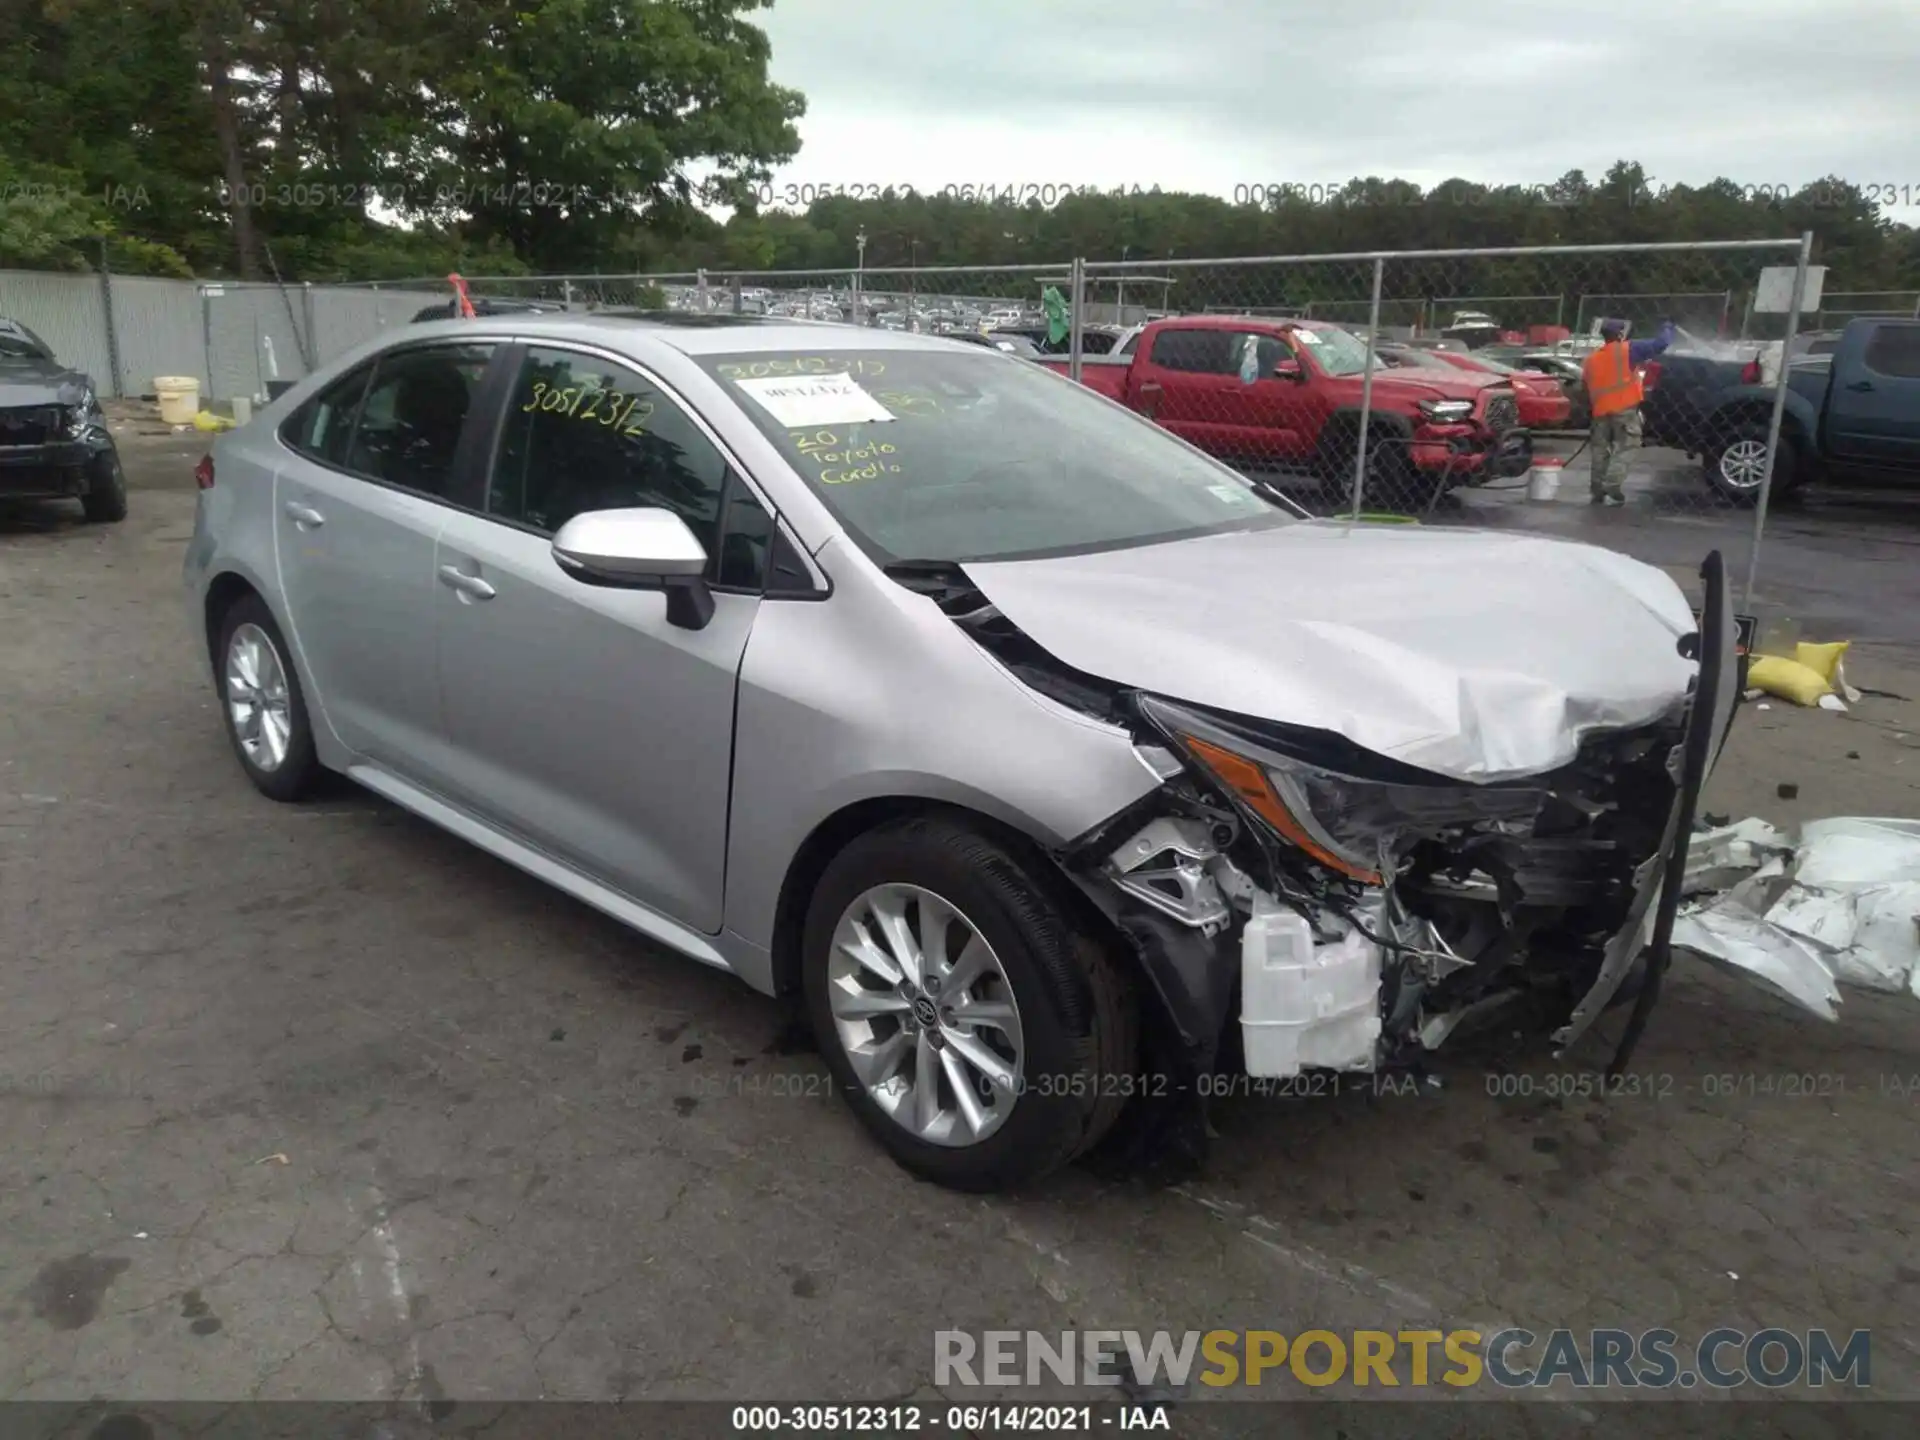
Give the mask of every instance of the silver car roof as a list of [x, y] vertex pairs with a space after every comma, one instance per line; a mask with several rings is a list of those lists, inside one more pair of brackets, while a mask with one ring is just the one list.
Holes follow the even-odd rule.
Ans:
[[918, 350], [951, 353], [953, 343], [931, 336], [844, 324], [730, 315], [674, 315], [670, 313], [608, 311], [588, 313], [536, 314], [504, 314], [421, 323], [407, 327], [408, 337], [436, 338], [456, 336], [479, 322], [493, 335], [504, 331], [531, 339], [544, 337], [615, 346], [621, 337], [641, 336], [692, 357], [715, 354], [806, 351], [831, 346], [837, 349]]

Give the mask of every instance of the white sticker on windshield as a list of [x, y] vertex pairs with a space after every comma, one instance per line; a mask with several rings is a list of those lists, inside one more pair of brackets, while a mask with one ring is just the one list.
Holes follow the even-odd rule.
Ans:
[[796, 428], [892, 421], [897, 418], [846, 373], [831, 373], [793, 377], [774, 377], [738, 380], [734, 384], [768, 411], [782, 427]]
[[1224, 502], [1233, 503], [1245, 503], [1251, 501], [1258, 503], [1257, 498], [1250, 490], [1241, 486], [1223, 483], [1208, 486], [1209, 491]]
[[1309, 345], [1317, 346], [1322, 344], [1322, 339], [1316, 332], [1306, 329], [1297, 329], [1292, 332], [1293, 337]]

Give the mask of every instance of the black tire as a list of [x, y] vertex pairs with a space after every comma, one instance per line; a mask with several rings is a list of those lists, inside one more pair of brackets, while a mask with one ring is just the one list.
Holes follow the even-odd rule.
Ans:
[[1362, 503], [1363, 511], [1419, 514], [1428, 511], [1447, 486], [1445, 472], [1422, 472], [1412, 462], [1408, 452], [1408, 439], [1400, 433], [1390, 430], [1370, 436], [1366, 485]]
[[123, 469], [116, 452], [109, 450], [95, 458], [87, 467], [88, 489], [81, 501], [86, 520], [91, 523], [116, 523], [124, 520], [128, 512], [127, 488]]
[[[223, 723], [235, 753], [250, 780], [261, 793], [277, 801], [290, 804], [308, 798], [320, 789], [328, 774], [318, 760], [302, 687], [288, 647], [266, 605], [257, 595], [247, 594], [236, 600], [221, 617], [213, 659], [217, 692], [220, 699]], [[254, 627], [272, 648], [286, 686], [288, 733], [284, 756], [277, 765], [264, 764], [250, 753], [235, 720], [228, 673], [229, 659], [236, 633], [246, 626]]]
[[[1723, 499], [1738, 506], [1756, 505], [1761, 487], [1759, 479], [1748, 479], [1759, 465], [1758, 477], [1764, 478], [1764, 460], [1769, 426], [1758, 421], [1750, 420], [1736, 423], [1716, 432], [1703, 454], [1703, 476], [1710, 488]], [[1783, 433], [1774, 461], [1772, 486], [1776, 496], [1790, 492], [1799, 482], [1796, 450], [1790, 438]]]
[[[949, 1188], [978, 1192], [1005, 1190], [1034, 1180], [1074, 1160], [1101, 1140], [1125, 1105], [1139, 1046], [1137, 997], [1129, 974], [1075, 919], [1040, 872], [1001, 844], [951, 818], [920, 817], [881, 827], [854, 840], [829, 864], [811, 898], [803, 938], [802, 979], [807, 1014], [823, 1056], [854, 1112], [897, 1162], [914, 1174]], [[847, 909], [869, 890], [891, 883], [929, 890], [958, 909], [998, 957], [1017, 1006], [1024, 1050], [1018, 1091], [1000, 1127], [969, 1145], [944, 1145], [921, 1139], [889, 1115], [866, 1091], [846, 1053], [829, 1004], [829, 961], [834, 933]]]

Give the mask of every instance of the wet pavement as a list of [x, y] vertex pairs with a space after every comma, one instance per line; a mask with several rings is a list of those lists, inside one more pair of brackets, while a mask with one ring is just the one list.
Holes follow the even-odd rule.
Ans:
[[[1920, 1034], [1911, 1003], [1859, 996], [1827, 1027], [1683, 960], [1637, 1058], [1633, 1091], [1593, 1093], [1602, 1045], [1555, 1064], [1539, 1044], [1499, 1032], [1441, 1066], [1442, 1089], [1223, 1101], [1207, 1170], [1176, 1184], [1071, 1171], [1018, 1199], [961, 1197], [909, 1180], [860, 1131], [779, 1008], [364, 793], [291, 808], [258, 797], [229, 753], [177, 582], [192, 512], [192, 437], [127, 437], [133, 513], [124, 525], [89, 529], [55, 506], [0, 512], [0, 1204], [0, 1398], [944, 1398], [931, 1386], [934, 1330], [1669, 1326], [1691, 1338], [1717, 1326], [1872, 1328], [1875, 1393], [1920, 1398], [1912, 1178], [1920, 1171]], [[1885, 688], [1920, 696], [1898, 648], [1920, 641], [1915, 506], [1840, 496], [1815, 498], [1770, 535], [1761, 595], [1827, 637], [1880, 641]], [[1876, 698], [1847, 718], [1781, 708], [1742, 720], [1708, 808], [1734, 814], [1920, 813], [1920, 706]], [[1672, 479], [1649, 474], [1624, 512], [1470, 495], [1474, 519], [1608, 541], [1678, 567], [1743, 533], [1749, 518], [1661, 514]]]

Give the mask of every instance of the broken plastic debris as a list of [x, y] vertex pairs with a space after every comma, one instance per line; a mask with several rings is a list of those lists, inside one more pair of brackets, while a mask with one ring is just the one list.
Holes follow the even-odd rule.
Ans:
[[[1842, 982], [1887, 992], [1906, 990], [1920, 998], [1920, 841], [1920, 821], [1891, 818], [1841, 817], [1811, 822], [1802, 827], [1801, 844], [1793, 876], [1794, 885], [1852, 913], [1853, 929], [1846, 945], [1834, 949], [1833, 969]], [[1813, 920], [1826, 922], [1830, 933], [1839, 934], [1842, 922], [1813, 907]], [[1806, 920], [1811, 900], [1798, 900], [1795, 920]]]
[[1770, 857], [1791, 855], [1794, 844], [1770, 823], [1756, 817], [1695, 834], [1691, 839], [1683, 880], [1683, 895], [1724, 891], [1761, 867]]
[[1672, 933], [1672, 944], [1741, 973], [1824, 1020], [1835, 1020], [1840, 999], [1831, 971], [1809, 946], [1769, 924], [1764, 917], [1736, 902], [1727, 900], [1677, 916]]
[[1849, 707], [1845, 701], [1837, 694], [1830, 693], [1820, 697], [1818, 701], [1818, 708], [1825, 710], [1846, 713]]
[[[1907, 992], [1920, 999], [1920, 820], [1840, 817], [1803, 824], [1790, 864], [1777, 849], [1723, 893], [1689, 906], [1676, 921], [1673, 944], [1744, 973], [1827, 1019], [1839, 996], [1833, 982], [1884, 992]], [[1739, 825], [1693, 837], [1687, 873], [1703, 886], [1736, 874], [1761, 848], [1732, 838]], [[1743, 822], [1755, 837], [1770, 829], [1757, 822]]]
[[280, 1151], [252, 1162], [255, 1166], [265, 1164], [272, 1163], [284, 1166], [290, 1163], [288, 1156]]

